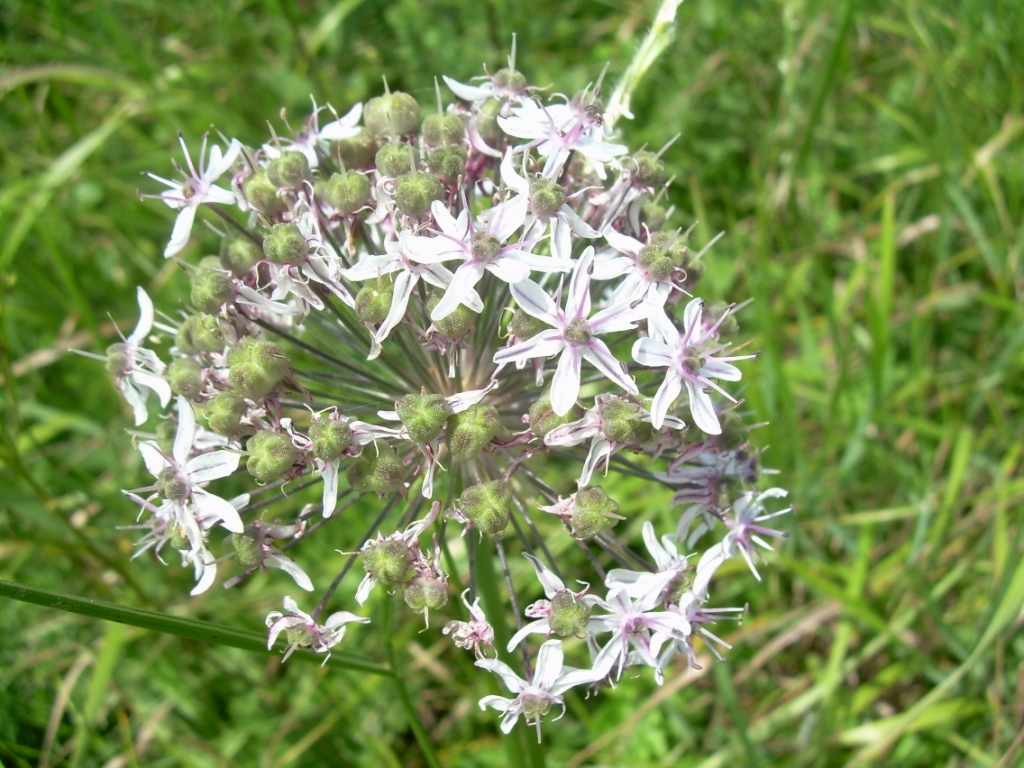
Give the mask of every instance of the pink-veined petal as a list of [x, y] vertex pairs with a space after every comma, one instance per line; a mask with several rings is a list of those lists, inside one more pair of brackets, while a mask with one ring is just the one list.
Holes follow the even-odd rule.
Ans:
[[172, 465], [154, 441], [145, 441], [138, 444], [138, 448], [146, 465], [147, 469], [154, 477], [159, 476], [162, 471]]
[[700, 375], [710, 378], [720, 379], [726, 381], [739, 381], [742, 377], [741, 371], [735, 366], [728, 363], [722, 362], [712, 359], [708, 359], [702, 367], [700, 371]]
[[506, 664], [496, 659], [480, 659], [475, 662], [475, 666], [481, 668], [499, 675], [512, 693], [519, 694], [527, 687], [526, 681], [521, 678]]
[[654, 397], [651, 408], [651, 422], [655, 429], [661, 429], [669, 409], [682, 390], [682, 379], [674, 370], [669, 370], [664, 381]]
[[167, 245], [163, 254], [165, 258], [173, 257], [184, 250], [188, 243], [196, 213], [197, 205], [187, 204], [180, 210], [175, 222], [170, 240]]
[[552, 598], [556, 592], [566, 589], [565, 585], [559, 577], [558, 577], [534, 556], [527, 554], [523, 554], [533, 565], [536, 571], [539, 580], [548, 598]]
[[696, 426], [708, 434], [715, 435], [721, 434], [721, 426], [710, 397], [702, 388], [687, 378], [686, 385], [690, 401], [690, 409]]
[[589, 318], [591, 306], [590, 288], [590, 274], [589, 270], [593, 262], [594, 252], [593, 247], [588, 247], [582, 254], [573, 271], [570, 282], [566, 303], [566, 313], [578, 318]]
[[227, 501], [202, 489], [193, 489], [193, 502], [203, 515], [209, 514], [221, 520], [225, 528], [234, 533], [243, 533], [244, 526], [236, 508]]
[[632, 356], [635, 361], [647, 367], [663, 367], [672, 368], [674, 364], [674, 356], [673, 351], [669, 346], [650, 337], [646, 337], [637, 340], [632, 347]]
[[277, 554], [267, 554], [264, 559], [265, 565], [283, 570], [291, 576], [299, 587], [306, 591], [310, 592], [314, 591], [314, 586], [308, 576], [300, 566], [288, 557]]
[[132, 347], [139, 346], [149, 334], [153, 324], [154, 318], [154, 306], [151, 299], [143, 288], [140, 285], [137, 289], [137, 300], [140, 310], [140, 314], [138, 322], [133, 332], [126, 340], [127, 344]]
[[556, 415], [563, 416], [571, 410], [579, 395], [581, 370], [581, 357], [579, 348], [565, 347], [560, 357], [551, 383], [551, 400], [552, 408]]
[[179, 395], [177, 399], [177, 406], [179, 421], [172, 451], [172, 457], [179, 467], [183, 467], [186, 463], [189, 452], [194, 444], [196, 425], [194, 409], [187, 399]]
[[634, 380], [627, 373], [623, 365], [610, 351], [607, 345], [598, 338], [592, 338], [588, 345], [583, 351], [583, 357], [602, 373], [605, 377], [617, 384], [631, 394], [638, 394], [638, 390]]
[[430, 314], [430, 319], [435, 322], [442, 320], [453, 312], [463, 301], [465, 295], [474, 288], [481, 278], [484, 270], [480, 264], [464, 263], [455, 272], [451, 283], [443, 296]]
[[507, 651], [512, 652], [529, 634], [543, 634], [548, 635], [552, 632], [548, 619], [544, 618], [528, 623], [521, 629], [514, 634], [507, 645]]
[[334, 461], [326, 462], [322, 471], [323, 491], [322, 497], [323, 511], [323, 518], [331, 517], [337, 504], [340, 459], [335, 459]]
[[527, 314], [548, 324], [553, 326], [558, 323], [557, 317], [558, 309], [548, 293], [535, 282], [527, 280], [511, 285], [510, 291], [520, 309]]
[[534, 685], [549, 690], [555, 683], [562, 669], [564, 657], [561, 640], [549, 640], [542, 645], [538, 652], [536, 667], [533, 679]]
[[229, 476], [236, 471], [241, 458], [239, 454], [224, 450], [220, 450], [199, 455], [188, 461], [184, 469], [191, 483], [196, 484]]
[[511, 147], [506, 152], [502, 160], [500, 168], [501, 177], [504, 184], [518, 193], [519, 195], [524, 197], [524, 202], [530, 191], [530, 185], [527, 179], [519, 175], [515, 169], [513, 162], [513, 153]]

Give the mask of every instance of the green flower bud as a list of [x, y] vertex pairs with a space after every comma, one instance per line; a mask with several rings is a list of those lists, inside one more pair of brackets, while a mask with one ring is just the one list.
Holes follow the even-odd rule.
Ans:
[[368, 100], [363, 111], [363, 123], [372, 134], [396, 137], [416, 132], [420, 118], [420, 110], [415, 98], [405, 92], [396, 91]]
[[417, 577], [403, 588], [403, 597], [407, 605], [414, 611], [421, 613], [431, 610], [438, 610], [447, 603], [448, 597], [446, 586], [440, 580], [422, 577]]
[[410, 144], [402, 142], [391, 142], [383, 146], [377, 153], [375, 159], [375, 166], [381, 175], [388, 178], [395, 178], [416, 170], [419, 160], [418, 150]]
[[502, 105], [499, 100], [492, 98], [482, 103], [474, 119], [477, 131], [483, 140], [492, 147], [499, 145], [505, 135], [497, 119], [501, 115]]
[[269, 217], [278, 216], [287, 210], [287, 203], [277, 195], [278, 187], [272, 183], [265, 169], [259, 169], [243, 181], [242, 188], [243, 193], [249, 204], [259, 212]]
[[652, 199], [648, 199], [643, 203], [640, 214], [640, 222], [650, 231], [658, 230], [663, 227], [667, 219], [667, 212], [665, 208]]
[[562, 590], [555, 593], [551, 600], [551, 612], [548, 619], [552, 632], [560, 637], [581, 636], [586, 627], [592, 608], [578, 599], [574, 593], [569, 590]]
[[653, 436], [653, 426], [648, 422], [643, 422], [645, 411], [643, 405], [637, 402], [630, 397], [622, 397], [604, 401], [599, 407], [603, 431], [607, 439], [611, 441], [633, 444], [642, 444], [649, 441]]
[[249, 399], [257, 400], [269, 395], [290, 371], [290, 361], [280, 346], [273, 342], [245, 337], [228, 353], [229, 380], [232, 387], [238, 392]]
[[414, 557], [410, 547], [403, 541], [396, 539], [386, 539], [382, 541], [370, 541], [362, 551], [362, 561], [364, 569], [375, 580], [386, 585], [400, 584], [410, 580], [414, 572], [412, 568]]
[[265, 238], [263, 244], [264, 253], [267, 259], [278, 264], [295, 264], [303, 262], [309, 253], [308, 242], [295, 222], [274, 224], [271, 231]]
[[431, 173], [421, 172], [412, 172], [396, 178], [395, 187], [395, 198], [396, 206], [401, 213], [407, 216], [421, 216], [429, 212], [432, 202], [436, 200], [443, 200], [445, 196], [445, 188], [439, 179]]
[[350, 487], [357, 492], [372, 492], [383, 495], [402, 489], [405, 472], [405, 467], [394, 449], [386, 444], [379, 443], [365, 448], [362, 454], [350, 463], [346, 475]]
[[561, 206], [565, 204], [567, 197], [565, 189], [552, 180], [542, 178], [532, 182], [530, 190], [530, 202], [534, 213], [538, 218], [546, 219], [558, 212]]
[[394, 294], [394, 286], [390, 276], [385, 276], [379, 280], [367, 282], [357, 294], [355, 301], [355, 308], [357, 316], [362, 323], [368, 325], [375, 325], [383, 321], [389, 313]]
[[236, 394], [228, 392], [221, 392], [205, 405], [205, 416], [211, 430], [223, 436], [228, 437], [234, 436], [238, 431], [241, 419], [246, 410], [246, 405], [242, 397]]
[[233, 550], [236, 561], [244, 568], [253, 568], [261, 566], [264, 560], [264, 554], [262, 549], [263, 537], [258, 529], [248, 528], [242, 533], [229, 535], [228, 540], [229, 544]]
[[477, 404], [449, 418], [446, 430], [446, 441], [450, 452], [455, 459], [468, 460], [476, 457], [498, 432], [500, 425], [500, 419], [497, 409], [492, 406]]
[[618, 515], [619, 505], [606, 494], [600, 486], [587, 486], [579, 490], [575, 495], [575, 501], [573, 507], [573, 512], [569, 520], [573, 534], [576, 538], [584, 540], [592, 538], [603, 531], [614, 526], [617, 520], [625, 519]]
[[462, 514], [472, 522], [475, 527], [487, 534], [495, 535], [504, 531], [510, 521], [512, 494], [511, 488], [507, 482], [499, 480], [472, 486], [464, 490], [457, 502], [457, 507]]
[[377, 141], [370, 132], [363, 128], [356, 136], [341, 140], [331, 142], [329, 147], [331, 157], [338, 166], [344, 169], [365, 171], [373, 168], [376, 153], [378, 149]]
[[195, 399], [203, 388], [203, 367], [197, 360], [190, 358], [175, 358], [165, 371], [165, 376], [173, 392], [191, 400]]
[[241, 276], [252, 270], [258, 262], [264, 258], [264, 253], [262, 247], [250, 238], [242, 235], [224, 238], [221, 243], [220, 258], [222, 266], [237, 276]]
[[190, 336], [192, 343], [197, 350], [208, 353], [218, 353], [223, 351], [226, 345], [225, 338], [217, 317], [213, 315], [203, 315], [195, 318], [194, 322], [190, 324]]
[[524, 93], [528, 85], [526, 78], [522, 73], [516, 70], [508, 68], [502, 68], [497, 71], [493, 78], [493, 82], [496, 89], [510, 91], [517, 94]]
[[459, 115], [450, 113], [428, 115], [424, 120], [421, 131], [421, 135], [426, 145], [432, 148], [455, 145], [461, 142], [465, 135], [465, 129], [462, 119]]
[[271, 160], [267, 168], [267, 174], [269, 181], [277, 187], [296, 190], [302, 187], [303, 183], [311, 178], [310, 166], [307, 157], [301, 152], [293, 150], [283, 152], [280, 156]]
[[246, 445], [248, 456], [246, 463], [247, 470], [261, 483], [266, 483], [279, 477], [294, 464], [298, 457], [298, 452], [288, 435], [268, 430], [262, 430], [251, 436]]
[[213, 269], [201, 269], [192, 279], [191, 294], [190, 294], [192, 305], [202, 313], [210, 315], [217, 313], [223, 305], [233, 300], [236, 294], [236, 288], [232, 279], [221, 271]]
[[516, 309], [508, 326], [508, 332], [516, 337], [517, 340], [523, 340], [531, 338], [541, 331], [550, 327], [542, 321], [527, 314], [520, 309]]
[[636, 185], [646, 187], [654, 187], [664, 185], [666, 178], [665, 166], [657, 154], [647, 151], [638, 151], [629, 159], [632, 166], [632, 179]]
[[352, 443], [352, 432], [348, 424], [340, 420], [324, 416], [318, 416], [310, 426], [308, 435], [312, 442], [311, 452], [314, 457], [326, 462], [335, 461]]
[[176, 470], [170, 467], [166, 467], [158, 475], [155, 483], [158, 494], [163, 498], [171, 501], [180, 502], [188, 498], [189, 492], [189, 484], [178, 478]]
[[666, 280], [671, 276], [676, 266], [672, 253], [666, 248], [660, 245], [651, 244], [642, 247], [637, 255], [638, 264], [655, 280]]
[[[454, 341], [464, 338], [476, 327], [479, 315], [461, 303], [455, 310], [445, 317], [434, 322], [435, 329], [445, 338]], [[433, 311], [441, 299], [441, 294], [434, 293], [428, 300], [427, 305], [428, 313]]]
[[465, 170], [467, 155], [466, 150], [459, 146], [437, 148], [428, 156], [428, 169], [446, 183], [454, 185]]
[[369, 203], [371, 196], [371, 184], [366, 175], [357, 171], [348, 171], [344, 173], [333, 173], [326, 183], [324, 190], [324, 197], [330, 205], [346, 215], [351, 215]]
[[569, 412], [561, 417], [555, 413], [551, 404], [550, 389], [546, 389], [529, 410], [529, 424], [532, 431], [536, 436], [542, 439], [551, 431], [556, 428], [580, 419], [584, 413], [583, 409], [577, 404], [573, 405]]
[[409, 434], [410, 438], [419, 443], [425, 443], [437, 437], [440, 433], [446, 421], [451, 414], [451, 409], [443, 396], [435, 394], [427, 394], [425, 391], [420, 395], [409, 394], [397, 401], [396, 408], [398, 415]]
[[188, 316], [177, 329], [175, 333], [175, 345], [181, 353], [189, 355], [194, 354], [198, 351], [192, 339], [192, 329], [198, 320], [198, 316]]
[[106, 351], [107, 359], [105, 365], [108, 372], [117, 375], [122, 374], [131, 365], [131, 359], [128, 353], [128, 345], [124, 343], [119, 342], [108, 346]]

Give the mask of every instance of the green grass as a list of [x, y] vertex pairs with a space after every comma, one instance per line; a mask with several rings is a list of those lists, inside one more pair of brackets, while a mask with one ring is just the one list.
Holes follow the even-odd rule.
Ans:
[[[660, 690], [645, 675], [589, 701], [570, 695], [569, 712], [536, 749], [529, 732], [501, 740], [493, 713], [480, 714], [474, 702], [488, 690], [465, 660], [413, 626], [398, 625], [390, 651], [405, 680], [399, 693], [388, 677], [295, 663], [5, 600], [0, 638], [0, 760], [5, 765], [412, 765], [479, 766], [513, 764], [657, 766], [800, 765], [1014, 766], [1024, 760], [1023, 474], [1024, 418], [1024, 11], [1016, 1], [766, 2], [688, 0], [681, 8], [679, 34], [633, 98], [636, 119], [619, 124], [629, 144], [657, 146], [682, 133], [667, 155], [679, 225], [699, 219], [698, 242], [726, 232], [712, 252], [706, 292], [719, 298], [756, 300], [739, 318], [762, 358], [747, 368], [746, 401], [769, 424], [756, 434], [797, 509], [790, 536], [756, 585], [737, 563], [721, 603], [751, 605], [726, 664], [674, 677]], [[381, 78], [430, 102], [435, 73], [463, 80], [502, 63], [513, 31], [519, 34], [519, 66], [535, 82], [580, 89], [611, 61], [611, 81], [624, 68], [654, 13], [650, 3], [367, 2], [71, 3], [0, 0], [0, 378], [0, 579], [254, 632], [280, 586], [262, 576], [235, 590], [188, 600], [189, 574], [130, 558], [133, 511], [118, 490], [138, 486], [144, 471], [124, 432], [131, 422], [100, 364], [64, 353], [70, 347], [98, 351], [135, 322], [134, 288], [141, 283], [165, 308], [180, 300], [187, 284], [178, 268], [160, 258], [173, 212], [135, 197], [144, 170], [167, 174], [179, 129], [194, 143], [211, 126], [252, 144], [283, 109], [300, 121], [312, 95], [341, 107], [379, 92]], [[384, 662], [371, 633], [352, 632], [343, 650]], [[436, 757], [416, 746], [417, 729], [433, 743]]]

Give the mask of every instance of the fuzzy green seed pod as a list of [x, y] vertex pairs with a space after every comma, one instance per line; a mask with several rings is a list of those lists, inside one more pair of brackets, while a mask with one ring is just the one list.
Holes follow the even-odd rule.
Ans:
[[350, 487], [357, 492], [372, 492], [383, 495], [400, 490], [403, 486], [405, 467], [393, 447], [379, 443], [365, 448], [362, 454], [350, 463], [346, 475]]
[[[442, 319], [434, 321], [434, 325], [438, 332], [445, 338], [453, 341], [461, 339], [468, 335], [476, 327], [479, 315], [461, 303], [456, 309]], [[428, 298], [427, 306], [428, 312], [432, 312], [440, 301], [442, 295], [435, 293]]]
[[236, 287], [233, 280], [221, 270], [208, 268], [199, 270], [192, 279], [191, 291], [190, 296], [192, 305], [201, 312], [208, 315], [216, 314], [227, 303], [233, 300], [236, 294]]
[[642, 187], [655, 187], [663, 185], [667, 177], [664, 163], [656, 154], [648, 151], [637, 151], [629, 160], [632, 172], [632, 179], [635, 184]]
[[437, 148], [428, 157], [428, 169], [444, 182], [453, 185], [465, 171], [467, 156], [466, 150], [459, 146]]
[[412, 394], [406, 395], [396, 402], [396, 410], [411, 439], [419, 443], [425, 443], [434, 439], [439, 435], [446, 421], [451, 414], [451, 409], [444, 397], [436, 394], [428, 394], [424, 392], [418, 395]]
[[593, 608], [578, 599], [574, 593], [569, 590], [559, 590], [551, 599], [551, 612], [548, 619], [552, 632], [561, 637], [582, 636]]
[[426, 145], [431, 148], [452, 146], [460, 143], [465, 135], [465, 127], [462, 119], [459, 115], [450, 113], [436, 113], [428, 116], [423, 120], [421, 135]]
[[331, 142], [329, 146], [330, 155], [336, 164], [343, 169], [365, 171], [373, 168], [378, 145], [376, 138], [363, 127], [357, 135], [346, 139]]
[[514, 335], [517, 340], [523, 340], [531, 338], [541, 331], [550, 327], [542, 321], [527, 314], [520, 309], [516, 309], [513, 314], [508, 326], [508, 330], [509, 334]]
[[266, 483], [279, 477], [294, 464], [298, 456], [298, 452], [288, 435], [268, 430], [261, 430], [251, 437], [246, 444], [246, 449], [249, 455], [246, 464], [247, 471], [261, 483]]
[[332, 174], [325, 184], [323, 193], [326, 200], [330, 205], [345, 215], [351, 215], [368, 204], [371, 198], [371, 184], [366, 175], [357, 171], [347, 171], [345, 172]]
[[352, 431], [346, 422], [325, 416], [320, 416], [315, 419], [310, 426], [308, 435], [312, 442], [311, 452], [314, 457], [326, 462], [335, 461], [352, 443]]
[[429, 212], [432, 202], [444, 199], [445, 195], [445, 187], [434, 174], [423, 172], [411, 172], [397, 178], [395, 185], [395, 200], [398, 211], [407, 216], [421, 216]]
[[250, 238], [243, 235], [222, 238], [220, 253], [220, 261], [222, 266], [237, 276], [241, 276], [252, 270], [258, 262], [265, 258], [262, 246]]
[[389, 275], [375, 281], [368, 281], [358, 293], [355, 299], [355, 311], [361, 323], [368, 325], [375, 325], [381, 322], [387, 317], [393, 301], [394, 287]]
[[654, 232], [650, 239], [652, 246], [658, 246], [665, 249], [669, 253], [675, 267], [688, 268], [688, 264], [692, 259], [692, 254], [688, 247], [688, 238], [677, 231], [670, 232]]
[[289, 646], [308, 648], [312, 647], [316, 638], [311, 628], [306, 624], [299, 624], [285, 629], [285, 637]]
[[193, 401], [203, 389], [203, 367], [197, 360], [190, 358], [175, 358], [165, 371], [165, 376], [173, 392]]
[[241, 534], [231, 534], [228, 538], [228, 542], [232, 550], [236, 561], [244, 568], [253, 568], [261, 566], [264, 560], [262, 547], [263, 539], [262, 533], [258, 529], [248, 528]]
[[394, 91], [367, 101], [363, 111], [363, 123], [372, 134], [394, 137], [402, 136], [415, 132], [419, 126], [420, 108], [414, 97], [404, 92]]
[[566, 190], [555, 182], [548, 179], [538, 179], [531, 184], [530, 193], [530, 201], [533, 212], [538, 218], [546, 219], [558, 212], [567, 199]]
[[199, 351], [207, 353], [218, 353], [223, 351], [227, 343], [225, 339], [224, 334], [217, 317], [213, 315], [203, 315], [195, 318], [194, 322], [190, 325], [190, 337], [193, 345]]
[[293, 150], [282, 152], [278, 157], [271, 160], [267, 168], [268, 180], [277, 187], [296, 190], [302, 187], [303, 183], [311, 178], [311, 172], [307, 157], [301, 152]]
[[410, 547], [403, 541], [396, 539], [386, 539], [382, 541], [370, 541], [362, 551], [362, 563], [365, 571], [373, 578], [382, 584], [389, 585], [399, 584], [409, 581], [414, 572], [412, 568], [414, 557]]
[[477, 131], [483, 140], [492, 147], [498, 147], [505, 135], [501, 128], [497, 118], [501, 115], [502, 105], [498, 99], [491, 98], [485, 101], [480, 107], [474, 119]]
[[510, 521], [512, 494], [511, 488], [507, 482], [497, 480], [472, 486], [464, 490], [457, 502], [457, 506], [464, 516], [470, 520], [476, 528], [488, 534], [495, 535], [504, 531]]
[[193, 327], [198, 320], [198, 316], [188, 316], [177, 329], [175, 333], [175, 340], [174, 344], [178, 351], [184, 354], [189, 355], [194, 354], [198, 351], [193, 342], [191, 334]]
[[188, 498], [189, 492], [189, 484], [178, 478], [177, 472], [174, 468], [168, 467], [159, 472], [155, 485], [158, 493], [162, 498], [172, 501], [181, 502]]
[[172, 524], [168, 526], [169, 542], [171, 547], [179, 551], [186, 552], [191, 551], [192, 545], [188, 538], [187, 533], [182, 526]]
[[449, 418], [446, 429], [446, 441], [450, 452], [455, 459], [468, 460], [476, 457], [497, 434], [500, 427], [500, 417], [496, 408], [487, 405], [477, 404]]
[[[611, 441], [634, 444], [639, 442], [638, 437], [646, 433], [642, 419], [645, 411], [641, 405], [624, 397], [619, 397], [602, 402], [599, 407], [599, 411], [602, 422], [602, 429], [607, 439]], [[645, 424], [649, 428], [651, 424]]]
[[131, 360], [128, 350], [128, 345], [124, 343], [119, 342], [111, 345], [106, 349], [106, 355], [107, 359], [105, 365], [108, 372], [117, 375], [121, 374], [131, 366]]
[[442, 608], [447, 602], [448, 598], [447, 589], [440, 580], [423, 577], [416, 577], [403, 588], [403, 597], [407, 605], [414, 611], [419, 613]]
[[555, 413], [551, 404], [550, 389], [544, 391], [535, 403], [529, 409], [529, 422], [530, 428], [535, 435], [542, 439], [554, 429], [582, 418], [584, 411], [577, 403], [565, 415], [560, 416]]
[[693, 259], [685, 266], [686, 276], [685, 285], [690, 287], [694, 286], [702, 279], [706, 272], [706, 266], [703, 261]]
[[241, 419], [247, 409], [243, 398], [236, 394], [229, 392], [221, 392], [206, 404], [204, 414], [211, 429], [218, 434], [227, 437], [234, 436], [238, 431]]
[[618, 515], [619, 505], [607, 495], [600, 486], [589, 486], [580, 489], [575, 495], [575, 502], [573, 506], [573, 512], [569, 520], [573, 534], [576, 538], [585, 540], [592, 538], [603, 531], [614, 526], [618, 519], [623, 519]]
[[497, 71], [493, 78], [494, 88], [506, 90], [519, 94], [524, 93], [528, 85], [526, 77], [520, 72], [516, 70], [508, 68], [502, 68]]
[[400, 142], [391, 142], [382, 146], [375, 156], [375, 166], [382, 177], [395, 178], [416, 170], [419, 160], [419, 153], [417, 149], [408, 143]]
[[265, 169], [259, 169], [242, 182], [242, 191], [249, 204], [259, 212], [269, 217], [278, 216], [287, 210], [287, 203], [277, 195], [278, 187], [272, 183]]
[[672, 253], [666, 248], [660, 245], [650, 244], [642, 247], [637, 255], [637, 262], [651, 277], [658, 281], [667, 280], [672, 274], [676, 266]]
[[278, 264], [295, 264], [304, 262], [309, 252], [308, 244], [297, 224], [293, 222], [274, 224], [271, 231], [266, 237], [263, 243], [264, 253], [267, 259]]
[[648, 199], [642, 204], [640, 215], [640, 222], [650, 231], [655, 231], [661, 229], [664, 225], [667, 219], [667, 210], [652, 199]]
[[229, 379], [232, 387], [243, 396], [253, 400], [257, 400], [269, 395], [290, 371], [290, 361], [282, 348], [274, 342], [258, 340], [248, 337], [243, 339], [228, 353]]

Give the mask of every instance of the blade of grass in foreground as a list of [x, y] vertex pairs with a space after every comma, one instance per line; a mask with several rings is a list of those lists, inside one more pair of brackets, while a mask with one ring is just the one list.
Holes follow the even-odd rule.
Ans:
[[[267, 654], [272, 652], [267, 650], [264, 635], [207, 622], [118, 605], [104, 601], [67, 595], [0, 580], [0, 596], [57, 609], [203, 642]], [[390, 676], [391, 672], [384, 667], [354, 655], [335, 652], [330, 655], [330, 664], [349, 669]], [[295, 653], [292, 658], [321, 662], [324, 657], [307, 653]]]

